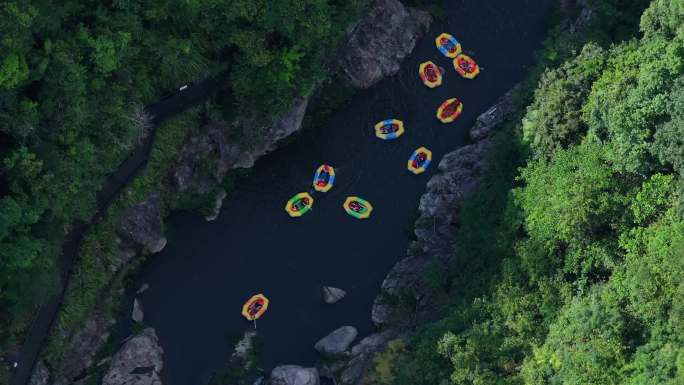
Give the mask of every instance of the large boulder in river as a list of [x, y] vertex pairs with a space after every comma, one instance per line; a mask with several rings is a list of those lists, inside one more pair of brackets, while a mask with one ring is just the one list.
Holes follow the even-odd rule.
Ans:
[[160, 345], [154, 328], [147, 328], [137, 335], [128, 340], [113, 357], [110, 368], [106, 373], [102, 381], [102, 385], [162, 385], [160, 374], [163, 367], [163, 361], [162, 359], [163, 351]]
[[357, 329], [351, 326], [342, 326], [329, 334], [317, 342], [314, 347], [320, 354], [326, 357], [334, 357], [338, 356], [346, 351], [357, 336], [358, 334]]
[[368, 88], [385, 77], [393, 75], [399, 71], [401, 61], [411, 53], [417, 40], [427, 28], [432, 20], [428, 13], [405, 7], [399, 0], [374, 0], [363, 18], [349, 29], [347, 41], [342, 45], [341, 70], [352, 86], [359, 88]]
[[162, 205], [160, 193], [155, 191], [151, 194], [143, 201], [136, 204], [125, 211], [119, 224], [117, 231], [124, 246], [121, 248], [129, 247], [147, 253], [153, 254], [162, 250], [165, 246], [167, 241], [162, 232]]
[[269, 385], [320, 385], [320, 380], [318, 370], [315, 368], [306, 368], [294, 365], [282, 365], [273, 369], [267, 383]]
[[333, 304], [339, 301], [346, 296], [346, 291], [335, 287], [327, 286], [323, 286], [322, 290], [324, 303]]

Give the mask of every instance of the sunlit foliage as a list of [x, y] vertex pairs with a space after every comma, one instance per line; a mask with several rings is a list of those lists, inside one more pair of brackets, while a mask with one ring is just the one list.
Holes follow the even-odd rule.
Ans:
[[[480, 193], [468, 201], [462, 212], [450, 293], [454, 301], [444, 318], [419, 330], [398, 364], [396, 384], [439, 384], [478, 385], [483, 384], [549, 385], [678, 384], [684, 382], [684, 225], [682, 205], [682, 184], [684, 157], [684, 3], [677, 0], [654, 0], [641, 18], [641, 34], [619, 42], [638, 26], [640, 1], [593, 1], [599, 17], [582, 37], [587, 45], [563, 63], [552, 63], [574, 44], [565, 44], [570, 37], [551, 38], [539, 58], [549, 68], [537, 75], [537, 87], [517, 126], [501, 132], [509, 138], [519, 138], [528, 151], [517, 151], [518, 160], [495, 156]], [[511, 145], [501, 141], [497, 153], [508, 152]], [[597, 38], [608, 36], [615, 40], [612, 46]], [[498, 170], [503, 167], [511, 170], [508, 178]]]

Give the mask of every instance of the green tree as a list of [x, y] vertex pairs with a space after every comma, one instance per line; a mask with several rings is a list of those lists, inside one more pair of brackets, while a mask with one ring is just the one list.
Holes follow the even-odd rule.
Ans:
[[681, 73], [684, 63], [684, 40], [668, 40], [658, 37], [638, 42], [631, 42], [614, 48], [608, 61], [607, 68], [593, 86], [592, 91], [584, 108], [584, 119], [590, 128], [591, 139], [609, 143], [608, 152], [610, 158], [617, 170], [645, 174], [654, 169], [650, 148], [656, 125], [667, 116], [667, 101], [673, 81]]
[[629, 353], [622, 339], [627, 334], [634, 333], [630, 320], [626, 318], [617, 304], [605, 300], [601, 288], [596, 288], [587, 296], [578, 297], [561, 310], [558, 318], [551, 327], [545, 343], [540, 347], [526, 360], [521, 371], [525, 384], [554, 384], [581, 385], [585, 384], [610, 385], [622, 383], [621, 371], [627, 360]]
[[525, 227], [530, 238], [541, 242], [548, 251], [557, 250], [561, 245], [582, 244], [588, 239], [600, 239], [611, 226], [619, 224], [620, 212], [624, 208], [624, 204], [616, 193], [620, 191], [620, 183], [614, 179], [610, 161], [606, 159], [603, 147], [593, 144], [586, 144], [567, 150], [559, 150], [551, 161], [541, 160], [532, 161], [521, 172], [520, 179], [526, 186], [515, 190], [516, 201], [523, 210], [525, 221]]
[[670, 92], [667, 110], [669, 112], [670, 118], [667, 122], [659, 126], [654, 135], [654, 142], [652, 147], [652, 151], [658, 158], [661, 163], [672, 167], [680, 176], [684, 176], [684, 77], [679, 77], [672, 88]]
[[635, 222], [640, 225], [647, 224], [656, 219], [658, 214], [663, 213], [670, 205], [672, 201], [672, 195], [674, 191], [673, 177], [670, 175], [655, 174], [643, 184], [641, 190], [637, 193], [631, 206], [631, 210], [634, 217]]
[[535, 157], [552, 157], [556, 150], [566, 148], [579, 142], [586, 132], [586, 127], [581, 119], [581, 107], [590, 91], [593, 83], [602, 71], [605, 60], [605, 51], [597, 45], [591, 44], [584, 47], [581, 54], [557, 68], [546, 72], [542, 77], [535, 92], [534, 103], [528, 107], [522, 122], [523, 138], [531, 147]]
[[684, 3], [674, 0], [653, 0], [642, 16], [640, 24], [640, 28], [647, 38], [656, 35], [660, 35], [667, 38], [672, 38], [677, 35], [681, 35], [684, 24]]

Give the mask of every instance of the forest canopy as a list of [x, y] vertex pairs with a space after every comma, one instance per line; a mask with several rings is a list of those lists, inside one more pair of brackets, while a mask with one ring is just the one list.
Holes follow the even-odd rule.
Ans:
[[595, 385], [684, 384], [684, 89], [684, 2], [677, 0], [633, 1], [595, 0], [595, 17], [586, 31], [574, 35], [558, 31], [549, 38], [539, 56], [539, 65], [518, 97], [522, 100], [520, 116], [500, 130], [497, 150], [492, 159], [492, 169], [477, 196], [469, 200], [461, 212], [459, 236], [454, 246], [455, 261], [448, 291], [434, 292], [452, 302], [439, 320], [420, 328], [401, 351], [395, 351], [391, 368], [381, 355], [370, 378], [374, 384], [447, 384], [470, 385], [493, 384], [591, 384]]

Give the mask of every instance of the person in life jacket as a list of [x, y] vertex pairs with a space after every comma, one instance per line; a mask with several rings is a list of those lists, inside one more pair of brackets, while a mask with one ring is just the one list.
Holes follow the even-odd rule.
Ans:
[[263, 306], [263, 303], [260, 301], [255, 301], [250, 305], [249, 310], [250, 315], [254, 316], [254, 315], [260, 311]]
[[425, 74], [427, 79], [431, 82], [436, 82], [442, 73], [439, 68], [437, 68], [431, 64], [428, 64], [425, 68]]
[[413, 165], [415, 168], [419, 168], [423, 166], [423, 165], [427, 159], [427, 157], [425, 153], [421, 152], [416, 157], [413, 163]]
[[326, 171], [324, 171], [320, 173], [319, 176], [317, 183], [320, 186], [325, 186], [328, 182], [330, 178], [330, 174]]
[[293, 204], [293, 207], [292, 207], [294, 211], [298, 211], [303, 208], [309, 205], [309, 199], [307, 198], [302, 198]]
[[360, 202], [354, 201], [349, 204], [349, 208], [354, 211], [357, 212], [361, 212], [364, 210], [364, 206], [359, 203]]
[[470, 61], [464, 60], [460, 60], [459, 63], [459, 65], [464, 71], [469, 73], [472, 72], [473, 68], [472, 64]]
[[447, 105], [443, 111], [443, 115], [445, 116], [449, 116], [455, 113], [460, 105], [462, 103], [458, 100], [457, 100]]
[[392, 133], [397, 131], [397, 125], [395, 124], [386, 124], [388, 125], [384, 125], [381, 129], [381, 131], [383, 134], [387, 134]]
[[451, 40], [446, 38], [442, 38], [440, 41], [443, 47], [450, 53], [455, 51], [456, 47], [456, 46]]

